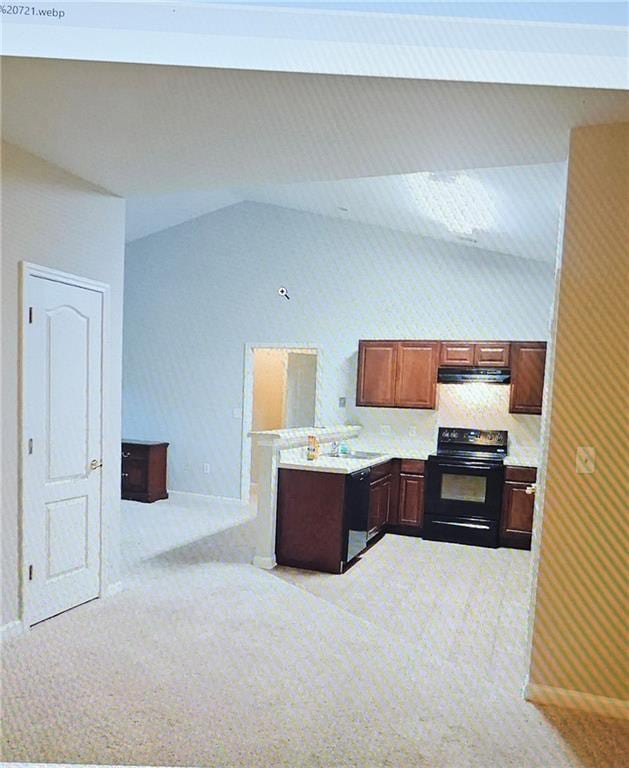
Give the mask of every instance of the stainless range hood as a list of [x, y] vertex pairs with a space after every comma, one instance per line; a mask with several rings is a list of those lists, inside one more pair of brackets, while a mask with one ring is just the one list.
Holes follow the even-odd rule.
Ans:
[[459, 384], [475, 382], [498, 384], [509, 384], [511, 380], [511, 373], [509, 368], [499, 368], [463, 367], [444, 367], [438, 368], [438, 383]]

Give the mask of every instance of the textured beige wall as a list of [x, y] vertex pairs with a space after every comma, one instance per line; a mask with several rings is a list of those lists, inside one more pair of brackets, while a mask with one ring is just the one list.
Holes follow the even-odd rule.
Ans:
[[[532, 643], [531, 683], [619, 699], [627, 699], [626, 629], [627, 609], [627, 323], [627, 270], [629, 247], [629, 123], [575, 128], [571, 140], [563, 256], [558, 309], [553, 396], [536, 606]], [[575, 474], [575, 449], [580, 445], [596, 447], [596, 471], [592, 475]]]

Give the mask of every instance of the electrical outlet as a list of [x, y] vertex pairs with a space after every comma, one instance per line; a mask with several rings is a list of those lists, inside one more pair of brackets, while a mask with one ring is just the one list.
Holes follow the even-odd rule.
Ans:
[[203, 466], [203, 473], [207, 475], [211, 474], [210, 473], [210, 464], [208, 463], [204, 463]]
[[595, 470], [595, 448], [592, 446], [578, 446], [576, 453], [576, 473], [581, 474], [592, 474]]
[[409, 426], [408, 431], [408, 436], [411, 437], [416, 437], [417, 435], [417, 430], [415, 426]]
[[380, 426], [380, 431], [382, 435], [390, 435], [391, 433], [391, 426], [386, 424], [384, 424]]

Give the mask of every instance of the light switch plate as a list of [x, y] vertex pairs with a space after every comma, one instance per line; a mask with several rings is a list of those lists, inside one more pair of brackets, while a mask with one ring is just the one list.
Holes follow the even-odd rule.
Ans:
[[380, 430], [382, 435], [390, 435], [391, 433], [391, 426], [386, 424], [382, 424]]
[[592, 446], [578, 446], [576, 453], [576, 474], [592, 474], [595, 470], [595, 448]]
[[344, 397], [339, 397], [339, 408], [345, 408], [346, 406], [346, 398]]

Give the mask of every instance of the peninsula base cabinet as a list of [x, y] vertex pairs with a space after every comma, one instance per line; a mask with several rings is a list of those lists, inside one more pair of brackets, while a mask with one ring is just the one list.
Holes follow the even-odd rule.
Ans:
[[500, 530], [500, 546], [524, 549], [530, 549], [532, 536], [534, 512], [536, 469], [532, 467], [506, 467], [505, 480], [503, 491], [503, 500]]

